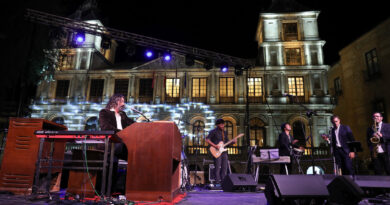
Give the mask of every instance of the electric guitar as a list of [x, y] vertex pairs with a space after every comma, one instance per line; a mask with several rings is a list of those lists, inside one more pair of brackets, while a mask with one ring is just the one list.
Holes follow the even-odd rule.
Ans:
[[240, 134], [231, 140], [224, 144], [223, 141], [221, 141], [218, 143], [219, 147], [219, 149], [214, 148], [216, 147], [210, 146], [210, 148], [209, 148], [211, 153], [214, 158], [219, 158], [223, 152], [227, 151], [228, 149], [224, 148], [231, 143], [236, 139], [241, 137], [245, 135], [243, 134], [244, 133]]

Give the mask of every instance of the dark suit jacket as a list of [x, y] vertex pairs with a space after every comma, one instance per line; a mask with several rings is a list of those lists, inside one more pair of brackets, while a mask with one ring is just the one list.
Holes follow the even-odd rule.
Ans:
[[[342, 125], [341, 123], [339, 130], [339, 140], [342, 148], [347, 154], [351, 152], [348, 146], [347, 142], [354, 141], [355, 141], [354, 137], [351, 130], [348, 125]], [[337, 141], [336, 140], [335, 129], [337, 128], [333, 128], [332, 131], [332, 145], [335, 149]]]
[[278, 139], [279, 143], [279, 156], [290, 156], [291, 154], [291, 150], [290, 146], [294, 147], [298, 147], [298, 146], [290, 144], [294, 141], [294, 139], [292, 135], [290, 135], [291, 139], [291, 143], [288, 136], [285, 132], [283, 132], [279, 135]]
[[[99, 123], [101, 130], [113, 130], [116, 132], [121, 131], [117, 129], [117, 125], [116, 121], [115, 112], [108, 109], [102, 109], [99, 113]], [[135, 122], [132, 119], [128, 118], [125, 112], [121, 111], [119, 113], [121, 117], [122, 128], [124, 129], [125, 128]]]
[[[387, 152], [390, 156], [390, 124], [386, 123], [382, 123], [382, 127], [380, 133], [381, 131], [382, 137], [380, 141], [381, 145], [385, 152], [387, 151]], [[371, 127], [367, 129], [367, 140], [368, 148], [369, 146], [371, 153], [373, 148], [371, 141], [370, 140], [370, 139], [372, 136], [374, 132], [374, 131]], [[387, 142], [387, 149], [386, 151], [385, 142]]]

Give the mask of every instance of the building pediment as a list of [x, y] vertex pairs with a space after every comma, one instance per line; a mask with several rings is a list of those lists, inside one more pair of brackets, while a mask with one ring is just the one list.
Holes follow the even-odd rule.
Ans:
[[133, 69], [140, 70], [151, 70], [162, 69], [171, 70], [187, 68], [204, 68], [204, 63], [200, 61], [196, 60], [194, 60], [194, 64], [189, 66], [186, 62], [186, 57], [182, 55], [176, 53], [172, 53], [172, 57], [170, 61], [165, 61], [162, 56], [150, 61], [133, 68]]

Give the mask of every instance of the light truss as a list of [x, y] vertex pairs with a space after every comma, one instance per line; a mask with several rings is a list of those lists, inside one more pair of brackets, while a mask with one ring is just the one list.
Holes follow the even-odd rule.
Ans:
[[27, 9], [25, 16], [28, 20], [45, 25], [60, 27], [68, 31], [73, 31], [82, 30], [89, 34], [98, 35], [124, 42], [131, 42], [131, 43], [139, 46], [150, 47], [157, 49], [167, 50], [183, 54], [191, 55], [198, 59], [205, 60], [211, 60], [218, 63], [226, 63], [232, 66], [241, 65], [243, 68], [254, 67], [254, 61], [252, 60], [235, 57], [232, 56], [194, 47], [184, 45], [172, 42], [137, 34], [106, 27], [81, 21], [63, 17], [39, 11], [31, 9]]

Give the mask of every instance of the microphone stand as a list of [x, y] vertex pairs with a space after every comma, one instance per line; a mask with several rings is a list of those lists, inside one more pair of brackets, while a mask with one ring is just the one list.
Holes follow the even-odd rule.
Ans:
[[151, 122], [149, 118], [147, 117], [141, 112], [135, 109], [133, 109], [131, 108], [132, 111], [140, 115], [145, 118], [147, 122]]
[[338, 175], [337, 172], [338, 174], [338, 170], [337, 165], [335, 159], [333, 146], [332, 133], [332, 128], [331, 130], [330, 128], [328, 137], [329, 141], [330, 151], [332, 157], [333, 167], [333, 171], [334, 175]]

